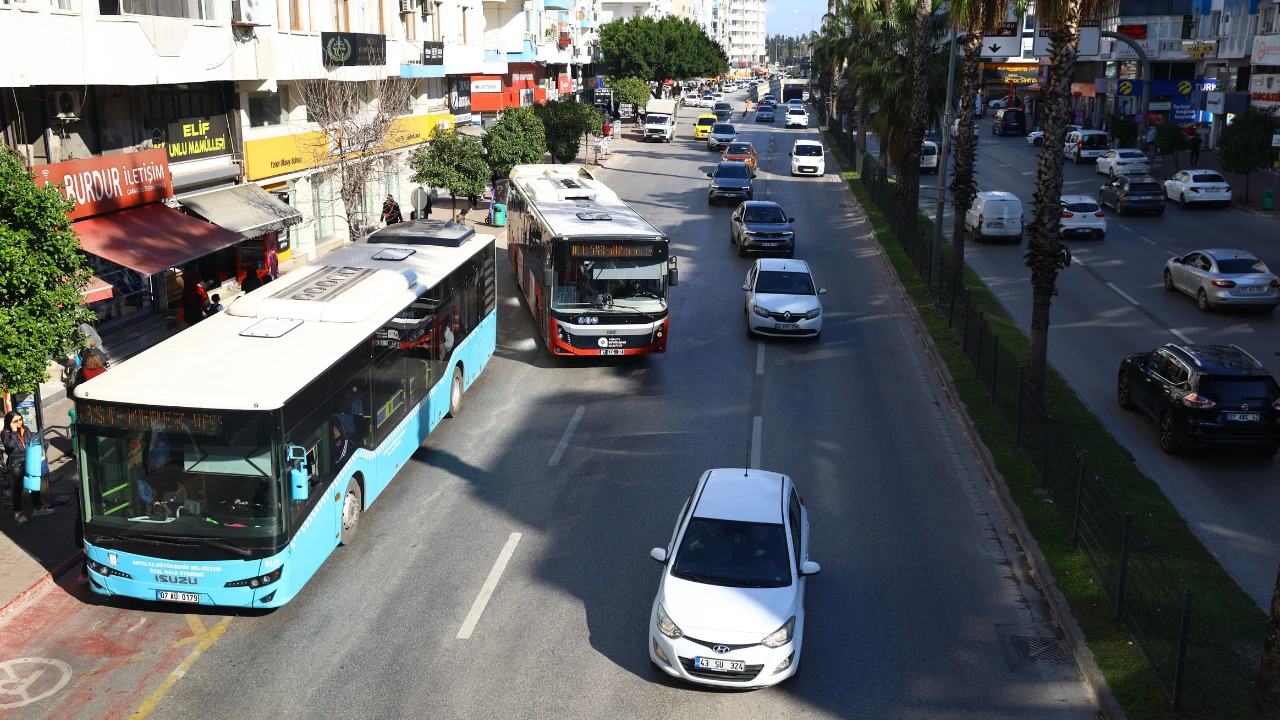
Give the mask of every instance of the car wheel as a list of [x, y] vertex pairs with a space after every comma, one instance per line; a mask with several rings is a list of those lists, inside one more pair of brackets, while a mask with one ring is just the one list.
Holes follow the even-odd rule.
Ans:
[[1176, 292], [1176, 287], [1172, 279], [1171, 273], [1167, 268], [1164, 272], [1164, 289], [1169, 292]]
[[362, 493], [359, 483], [352, 477], [348, 482], [342, 501], [341, 516], [340, 545], [347, 545], [353, 542], [357, 533], [362, 509]]
[[1170, 412], [1166, 411], [1160, 416], [1159, 423], [1159, 445], [1163, 452], [1170, 455], [1176, 455], [1180, 453], [1182, 448], [1176, 437], [1174, 429], [1174, 421]]
[[455, 365], [450, 389], [449, 404], [449, 408], [446, 417], [451, 418], [455, 418], [460, 414], [462, 406], [463, 390], [463, 377], [461, 367]]
[[815, 343], [820, 342], [821, 336], [821, 331], [818, 331], [815, 335], [811, 337], [811, 341]]
[[1127, 212], [1121, 202], [1118, 199], [1115, 205], [1115, 209], [1117, 216], [1124, 216]]
[[1105, 208], [1106, 206], [1102, 193], [1099, 193], [1098, 198], [1098, 203], [1100, 207]]
[[737, 245], [737, 253], [739, 257], [746, 257], [746, 248], [742, 245]]
[[1118, 378], [1117, 393], [1117, 401], [1121, 408], [1127, 410], [1131, 410], [1135, 407], [1132, 401], [1127, 373], [1121, 370]]
[[749, 319], [746, 326], [746, 335], [748, 339], [755, 339], [755, 333], [750, 324]]
[[714, 205], [715, 201], [713, 197], [709, 195], [707, 199], [708, 205]]
[[1207, 298], [1207, 295], [1203, 289], [1199, 289], [1197, 296], [1197, 307], [1203, 312], [1208, 312], [1212, 310], [1212, 307]]
[[1188, 205], [1186, 200], [1185, 193], [1179, 195], [1179, 204], [1180, 208], [1184, 210], [1188, 209]]

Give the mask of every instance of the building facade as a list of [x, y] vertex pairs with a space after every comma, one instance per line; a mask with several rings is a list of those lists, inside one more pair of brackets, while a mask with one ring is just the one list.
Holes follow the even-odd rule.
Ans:
[[764, 63], [766, 52], [765, 0], [718, 0], [715, 10], [718, 29], [722, 46], [729, 57], [731, 67], [749, 67]]

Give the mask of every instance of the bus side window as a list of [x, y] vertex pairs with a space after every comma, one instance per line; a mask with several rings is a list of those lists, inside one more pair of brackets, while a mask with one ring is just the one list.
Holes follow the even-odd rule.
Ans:
[[[308, 499], [303, 503], [290, 500], [287, 490], [282, 496], [289, 506], [290, 527], [296, 529], [324, 494], [322, 490], [334, 478], [334, 451], [340, 444], [340, 428], [329, 413], [327, 398], [319, 397], [318, 404], [308, 409], [312, 411], [285, 433], [285, 444], [301, 446], [306, 450], [306, 465], [310, 476]], [[309, 387], [285, 405], [284, 418], [300, 418], [307, 409], [304, 405], [318, 400]], [[322, 377], [311, 386], [327, 384], [327, 378]]]
[[416, 407], [429, 393], [436, 377], [433, 373], [431, 364], [433, 348], [437, 338], [435, 331], [435, 303], [424, 297], [412, 304], [409, 311], [418, 324], [403, 341], [401, 345], [405, 352], [405, 371], [410, 407]]
[[353, 439], [358, 446], [372, 448], [369, 435], [373, 406], [370, 390], [370, 370], [372, 341], [365, 341], [329, 370], [330, 392], [330, 411], [337, 419], [344, 434]]
[[371, 446], [376, 446], [397, 426], [406, 413], [408, 405], [408, 390], [404, 359], [406, 353], [398, 345], [394, 348], [388, 349], [376, 359], [372, 368], [372, 394], [373, 402], [371, 420]]

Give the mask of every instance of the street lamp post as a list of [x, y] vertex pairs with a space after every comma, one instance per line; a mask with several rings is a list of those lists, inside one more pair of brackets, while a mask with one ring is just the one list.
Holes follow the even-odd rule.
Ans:
[[[950, 131], [955, 74], [954, 73], [958, 33], [953, 29], [951, 33], [946, 95], [943, 120], [943, 126], [940, 130], [940, 139], [936, 190], [937, 194], [936, 203], [933, 241], [931, 250], [933, 258], [940, 259], [943, 234], [943, 227], [948, 155], [948, 146]], [[958, 132], [967, 132], [972, 118], [964, 118], [964, 129], [960, 129], [961, 122], [957, 124]]]

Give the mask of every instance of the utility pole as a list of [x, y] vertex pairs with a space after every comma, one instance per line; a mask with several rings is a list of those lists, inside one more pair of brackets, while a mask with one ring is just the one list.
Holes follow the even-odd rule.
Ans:
[[[947, 175], [948, 149], [952, 110], [955, 75], [954, 74], [958, 32], [953, 28], [949, 45], [949, 57], [946, 96], [943, 119], [943, 125], [940, 129], [940, 140], [936, 189], [936, 201], [933, 242], [931, 250], [934, 258], [938, 260], [941, 256], [945, 207], [945, 195], [947, 184]], [[968, 123], [964, 122], [960, 132], [968, 132]]]

